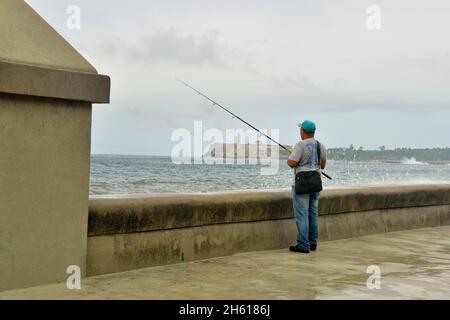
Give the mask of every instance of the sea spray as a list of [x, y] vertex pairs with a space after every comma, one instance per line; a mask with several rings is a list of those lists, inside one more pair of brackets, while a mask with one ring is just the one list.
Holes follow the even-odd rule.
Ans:
[[401, 163], [405, 165], [428, 165], [428, 163], [419, 161], [414, 157], [408, 158], [407, 159], [406, 157], [402, 159]]

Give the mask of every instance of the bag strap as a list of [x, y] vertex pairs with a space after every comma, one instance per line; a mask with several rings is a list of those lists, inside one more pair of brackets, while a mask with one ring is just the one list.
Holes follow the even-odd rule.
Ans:
[[321, 167], [321, 145], [319, 141], [317, 140], [316, 139], [317, 145], [317, 151], [319, 166], [319, 170]]
[[[317, 152], [319, 165], [319, 169], [321, 169], [321, 145], [319, 141], [317, 140], [316, 139], [317, 147]], [[296, 167], [294, 169], [294, 173], [296, 176], [297, 172], [297, 168], [299, 167], [299, 162]]]

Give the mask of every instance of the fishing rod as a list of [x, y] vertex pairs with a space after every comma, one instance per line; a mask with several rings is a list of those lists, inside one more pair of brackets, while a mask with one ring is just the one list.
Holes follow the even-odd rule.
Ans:
[[[244, 123], [248, 126], [253, 129], [260, 134], [264, 136], [279, 146], [283, 149], [288, 152], [292, 152], [289, 150], [284, 146], [278, 142], [276, 141], [266, 134], [262, 132], [257, 128], [246, 121], [223, 106], [217, 102], [213, 100], [204, 94], [187, 83], [177, 78], [176, 79], [177, 81], [183, 84], [194, 91], [199, 95], [203, 97], [209, 101], [214, 105], [212, 106], [217, 106], [223, 110], [231, 115], [232, 115], [232, 117], [237, 119]], [[331, 180], [332, 178], [328, 175], [326, 173], [322, 172], [322, 174], [326, 177]]]

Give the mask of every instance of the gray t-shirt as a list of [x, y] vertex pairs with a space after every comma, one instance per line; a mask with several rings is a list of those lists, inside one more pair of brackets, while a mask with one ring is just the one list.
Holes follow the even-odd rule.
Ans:
[[[321, 171], [320, 166], [320, 162], [318, 158], [317, 147], [317, 142], [314, 138], [310, 138], [298, 142], [295, 146], [289, 158], [291, 160], [297, 161], [299, 164], [294, 170], [294, 180], [296, 172], [307, 171]], [[324, 145], [320, 142], [320, 160], [326, 160], [326, 149]]]

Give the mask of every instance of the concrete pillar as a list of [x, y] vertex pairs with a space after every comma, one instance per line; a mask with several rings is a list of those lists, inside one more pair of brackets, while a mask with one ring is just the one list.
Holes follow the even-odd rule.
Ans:
[[85, 274], [86, 256], [90, 160], [91, 116], [91, 103], [109, 103], [110, 79], [101, 75], [30, 7], [23, 0], [0, 0], [0, 249], [0, 291], [67, 280], [66, 268], [70, 265], [78, 265]]

